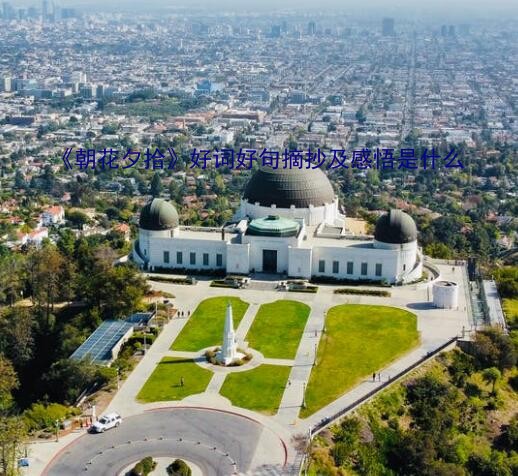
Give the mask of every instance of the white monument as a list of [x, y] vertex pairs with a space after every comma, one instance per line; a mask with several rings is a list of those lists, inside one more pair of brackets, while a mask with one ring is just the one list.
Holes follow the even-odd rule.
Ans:
[[237, 345], [233, 323], [232, 307], [230, 303], [228, 303], [226, 313], [223, 337], [223, 343], [221, 349], [216, 356], [217, 361], [226, 366], [229, 365], [237, 359], [241, 357], [241, 354], [237, 352]]

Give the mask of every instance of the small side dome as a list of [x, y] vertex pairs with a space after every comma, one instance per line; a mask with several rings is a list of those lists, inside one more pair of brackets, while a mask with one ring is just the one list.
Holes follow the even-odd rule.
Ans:
[[140, 214], [139, 227], [146, 230], [154, 230], [154, 231], [171, 229], [179, 226], [179, 217], [176, 208], [170, 203], [163, 199], [155, 198], [144, 206]]
[[391, 209], [388, 213], [380, 217], [376, 223], [375, 232], [375, 240], [385, 243], [396, 244], [410, 243], [417, 240], [417, 228], [413, 219], [403, 211], [395, 209]]

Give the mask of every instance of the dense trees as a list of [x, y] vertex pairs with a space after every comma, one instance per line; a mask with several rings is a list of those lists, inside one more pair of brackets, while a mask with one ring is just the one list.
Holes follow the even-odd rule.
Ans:
[[23, 420], [12, 413], [14, 401], [12, 393], [19, 385], [16, 373], [11, 363], [0, 352], [0, 474], [5, 476], [15, 474], [18, 458], [22, 456], [23, 452], [23, 446], [27, 436], [27, 431]]
[[[3, 392], [0, 385], [0, 402], [8, 395], [13, 394], [18, 408], [22, 409], [38, 400], [62, 403], [73, 403], [85, 386], [104, 378], [95, 367], [86, 362], [71, 362], [68, 357], [103, 319], [125, 317], [139, 307], [147, 286], [145, 281], [131, 264], [115, 265], [118, 255], [110, 246], [110, 237], [94, 236], [76, 239], [70, 231], [63, 230], [55, 246], [48, 241], [41, 249], [29, 249], [26, 254], [12, 254], [8, 252], [0, 255], [0, 356], [0, 374], [10, 375], [7, 369], [12, 368], [17, 382], [10, 386], [7, 393]], [[22, 305], [18, 302], [22, 293], [26, 298]]]
[[[342, 475], [455, 476], [510, 476], [518, 473], [518, 415], [516, 411], [516, 396], [510, 389], [512, 375], [516, 372], [516, 359], [511, 338], [496, 331], [489, 330], [480, 334], [467, 353], [456, 350], [442, 357], [424, 373], [420, 373], [393, 389], [387, 391], [361, 409], [356, 416], [344, 418], [332, 431], [329, 437], [317, 437], [313, 444], [310, 475]], [[499, 420], [507, 421], [495, 432], [495, 422]]]

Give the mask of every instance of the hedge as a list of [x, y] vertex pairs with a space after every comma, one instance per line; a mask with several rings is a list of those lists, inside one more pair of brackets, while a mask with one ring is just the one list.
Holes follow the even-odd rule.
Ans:
[[390, 291], [382, 290], [357, 289], [353, 288], [343, 288], [334, 290], [334, 294], [342, 294], [361, 295], [365, 295], [385, 297], [390, 297], [391, 295]]

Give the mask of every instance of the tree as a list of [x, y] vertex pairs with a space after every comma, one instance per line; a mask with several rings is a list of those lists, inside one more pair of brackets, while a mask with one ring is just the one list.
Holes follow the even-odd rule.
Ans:
[[2, 416], [0, 419], [0, 474], [3, 476], [10, 476], [18, 474], [17, 463], [19, 458], [23, 456], [27, 437], [27, 433], [25, 425], [21, 418], [12, 416]]
[[492, 392], [494, 395], [495, 391], [495, 386], [497, 382], [501, 379], [501, 373], [499, 369], [495, 367], [492, 367], [485, 369], [482, 374], [482, 377], [486, 383], [491, 384], [492, 384]]
[[96, 381], [97, 375], [97, 367], [88, 360], [63, 359], [56, 362], [52, 365], [47, 373], [43, 375], [42, 379], [44, 383], [46, 393], [51, 401], [62, 403], [73, 404], [77, 399], [83, 390], [91, 385]]
[[32, 357], [34, 340], [33, 335], [33, 319], [29, 309], [20, 307], [13, 307], [1, 316], [0, 321], [0, 352], [3, 352], [13, 363], [18, 369], [22, 366], [29, 362]]
[[518, 449], [518, 414], [515, 414], [509, 423], [509, 424], [505, 426], [499, 440], [500, 443], [506, 450], [511, 451]]
[[65, 258], [54, 245], [49, 245], [37, 250], [32, 251], [28, 258], [28, 272], [32, 296], [37, 306], [45, 309], [46, 315], [46, 323], [48, 328], [50, 314], [54, 309], [54, 305], [59, 298], [66, 299], [70, 299], [74, 280], [74, 268], [71, 262]]
[[513, 343], [510, 337], [504, 334], [498, 329], [491, 328], [483, 331], [477, 332], [473, 346], [473, 355], [475, 359], [476, 366], [480, 369], [495, 367], [502, 371], [506, 369], [510, 368], [516, 364], [516, 355]]
[[10, 253], [0, 257], [0, 302], [6, 302], [11, 306], [18, 298], [23, 288], [24, 268], [24, 258], [18, 254]]
[[18, 168], [15, 174], [15, 180], [14, 185], [15, 189], [24, 189], [27, 187], [27, 183], [23, 174]]
[[78, 229], [82, 229], [84, 225], [87, 225], [91, 223], [90, 218], [86, 214], [79, 210], [71, 210], [66, 212], [66, 220], [73, 226], [77, 227]]
[[151, 181], [150, 190], [150, 194], [154, 197], [158, 197], [161, 195], [163, 188], [160, 176], [158, 172], [155, 172]]
[[12, 392], [18, 388], [19, 384], [17, 375], [11, 362], [0, 353], [0, 413], [4, 413], [11, 408], [13, 400], [12, 396]]
[[81, 294], [88, 302], [91, 307], [98, 309], [103, 319], [110, 318], [123, 317], [134, 310], [138, 305], [143, 297], [147, 287], [146, 281], [131, 263], [113, 266], [117, 256], [111, 248], [103, 245], [94, 252], [93, 256], [87, 257], [81, 277]]

